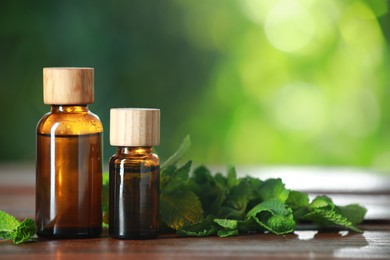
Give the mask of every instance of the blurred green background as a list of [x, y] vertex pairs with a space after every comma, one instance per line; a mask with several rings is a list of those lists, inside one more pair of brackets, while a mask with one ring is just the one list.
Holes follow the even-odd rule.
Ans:
[[390, 64], [389, 60], [390, 32], [390, 17], [388, 11], [389, 1], [329, 0], [177, 0], [155, 1], [143, 0], [34, 1], [2, 0], [0, 4], [0, 145], [0, 161], [35, 161], [35, 127], [40, 117], [50, 109], [42, 101], [42, 68], [54, 66], [87, 66], [95, 68], [95, 104], [90, 106], [91, 110], [100, 116], [106, 130], [104, 140], [106, 162], [116, 149], [109, 146], [109, 108], [114, 107], [159, 107], [162, 111], [161, 144], [158, 150], [162, 160], [172, 153], [186, 134], [191, 134], [193, 145], [189, 157], [198, 163], [229, 164], [281, 164], [348, 165], [371, 168], [390, 172]]

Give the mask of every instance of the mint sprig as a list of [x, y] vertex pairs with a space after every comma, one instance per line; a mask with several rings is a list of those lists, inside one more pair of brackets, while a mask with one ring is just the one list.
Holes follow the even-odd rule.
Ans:
[[[362, 222], [367, 210], [356, 204], [341, 206], [335, 205], [331, 199], [325, 196], [319, 196], [310, 202], [308, 194], [288, 189], [280, 178], [264, 180], [251, 177], [238, 178], [234, 167], [228, 168], [226, 175], [219, 173], [213, 174], [207, 167], [200, 165], [191, 172], [191, 160], [182, 165], [178, 165], [181, 158], [189, 150], [191, 143], [189, 136], [187, 136], [178, 150], [161, 166], [160, 175], [160, 216], [161, 226], [175, 231], [180, 236], [207, 236], [216, 235], [223, 237], [256, 232], [270, 232], [276, 234], [285, 234], [293, 232], [300, 222], [311, 222], [322, 228], [338, 227], [357, 232], [361, 232], [357, 225]], [[108, 189], [107, 179], [104, 185], [104, 189]]]
[[308, 213], [302, 216], [302, 219], [306, 219], [311, 221], [321, 227], [326, 227], [334, 225], [342, 226], [356, 232], [363, 232], [355, 225], [362, 221], [366, 212], [366, 209], [355, 204], [348, 205], [344, 207], [336, 206], [330, 198], [326, 196], [317, 196], [311, 203], [309, 206]]
[[14, 244], [19, 244], [28, 241], [32, 240], [35, 236], [36, 231], [36, 227], [34, 221], [28, 218], [21, 222], [11, 215], [5, 212], [0, 210], [0, 238], [7, 240], [12, 240]]
[[[281, 179], [269, 179], [264, 181], [253, 177], [238, 178], [234, 167], [228, 168], [226, 176], [217, 172], [214, 176], [206, 166], [200, 166], [194, 169], [191, 174], [188, 163], [181, 167], [175, 169], [175, 164], [170, 163], [166, 169], [162, 168], [162, 180], [161, 190], [162, 194], [169, 191], [172, 195], [170, 203], [180, 205], [184, 203], [180, 195], [183, 190], [189, 193], [194, 193], [199, 199], [201, 205], [190, 201], [186, 203], [195, 206], [191, 209], [198, 213], [197, 217], [198, 221], [189, 221], [183, 218], [182, 225], [174, 225], [170, 222], [163, 223], [178, 231], [177, 234], [187, 236], [203, 236], [216, 235], [223, 237], [246, 233], [267, 231], [276, 234], [284, 234], [293, 232], [298, 224], [302, 221], [310, 221], [322, 228], [337, 226], [357, 232], [362, 232], [356, 225], [362, 222], [366, 213], [366, 209], [358, 205], [337, 206], [327, 196], [319, 196], [310, 203], [308, 194], [301, 192], [287, 189]], [[182, 155], [189, 147], [189, 137], [186, 137], [179, 150]], [[167, 211], [161, 211], [161, 220], [167, 219]], [[169, 162], [180, 162], [176, 152], [174, 160], [168, 159]], [[170, 184], [167, 184], [166, 175], [175, 176], [169, 180]], [[187, 215], [183, 206], [182, 209], [181, 215]], [[187, 168], [185, 173], [179, 173], [183, 168]], [[203, 211], [203, 217], [199, 219], [199, 213]], [[160, 205], [164, 208], [165, 201]]]

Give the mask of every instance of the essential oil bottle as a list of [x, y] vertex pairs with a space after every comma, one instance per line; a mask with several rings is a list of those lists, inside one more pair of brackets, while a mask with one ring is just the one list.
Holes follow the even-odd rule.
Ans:
[[52, 238], [70, 238], [95, 237], [101, 234], [102, 215], [101, 202], [102, 180], [102, 135], [103, 129], [102, 124], [98, 117], [89, 111], [88, 104], [94, 103], [94, 68], [43, 68], [44, 103], [51, 105], [51, 110], [41, 118], [37, 126], [36, 177], [36, 215], [37, 235]]
[[158, 234], [159, 182], [159, 159], [157, 155], [153, 153], [153, 146], [159, 145], [160, 141], [160, 109], [143, 109], [119, 108], [110, 110], [110, 144], [117, 147], [116, 154], [112, 156], [109, 162], [109, 235], [114, 238], [123, 239], [146, 239], [155, 238]]

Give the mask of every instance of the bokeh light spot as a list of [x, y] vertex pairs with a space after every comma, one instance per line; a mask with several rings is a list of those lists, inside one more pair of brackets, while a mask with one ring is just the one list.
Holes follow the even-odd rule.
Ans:
[[333, 117], [336, 127], [347, 136], [358, 138], [364, 137], [374, 132], [378, 128], [380, 115], [377, 99], [371, 89], [361, 89], [361, 90], [345, 94], [346, 96], [342, 97], [340, 101], [334, 103]]
[[274, 112], [275, 120], [284, 128], [292, 130], [307, 130], [311, 133], [316, 133], [322, 126], [326, 118], [326, 101], [325, 97], [319, 88], [310, 84], [302, 82], [292, 83], [281, 88], [274, 100], [272, 108]]
[[243, 10], [249, 19], [254, 22], [260, 25], [263, 25], [265, 21], [267, 14], [272, 7], [279, 1], [277, 0], [243, 0], [242, 2], [241, 0], [242, 8]]
[[347, 7], [339, 25], [342, 38], [347, 46], [346, 51], [351, 54], [351, 58], [361, 60], [357, 61], [365, 67], [369, 67], [382, 59], [383, 53], [382, 49], [383, 37], [379, 24], [374, 15], [371, 9], [361, 2], [355, 2]]
[[380, 154], [375, 157], [372, 163], [372, 167], [377, 170], [384, 171], [390, 171], [390, 151], [387, 151]]
[[284, 0], [273, 7], [268, 14], [265, 23], [265, 29], [266, 35], [270, 43], [276, 48], [282, 51], [289, 52], [297, 51], [307, 45], [313, 37], [315, 29], [313, 18], [305, 7], [296, 1]]

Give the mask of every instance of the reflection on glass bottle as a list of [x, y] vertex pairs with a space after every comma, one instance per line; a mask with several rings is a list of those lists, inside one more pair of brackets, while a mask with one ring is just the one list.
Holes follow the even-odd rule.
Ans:
[[159, 144], [159, 129], [160, 117], [159, 110], [155, 109], [111, 109], [111, 118], [110, 141], [112, 145], [118, 146], [116, 154], [111, 157], [110, 162], [109, 197], [109, 233], [111, 237], [122, 239], [140, 239], [155, 238], [158, 234], [159, 179], [159, 159], [157, 155], [153, 154], [152, 146]]
[[41, 236], [58, 238], [89, 237], [99, 236], [101, 232], [101, 200], [102, 178], [102, 135], [103, 127], [98, 117], [89, 111], [87, 104], [93, 103], [93, 69], [63, 68], [44, 68], [44, 100], [46, 104], [51, 104], [51, 111], [42, 117], [37, 126], [37, 151], [36, 174], [36, 214], [37, 234]]

